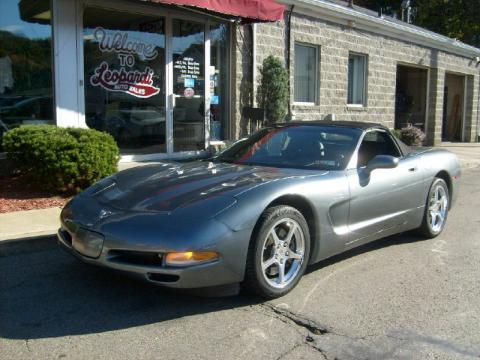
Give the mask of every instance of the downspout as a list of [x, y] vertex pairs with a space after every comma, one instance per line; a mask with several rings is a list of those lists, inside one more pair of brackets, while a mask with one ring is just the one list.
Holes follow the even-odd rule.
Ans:
[[[477, 110], [476, 129], [476, 139], [473, 141], [476, 142], [480, 142], [480, 133], [479, 129], [480, 121], [480, 76], [479, 77], [479, 86], [477, 90]], [[480, 75], [480, 72], [479, 74]]]
[[291, 106], [291, 98], [292, 94], [290, 64], [291, 66], [291, 17], [294, 9], [294, 5], [291, 5], [290, 10], [287, 17], [286, 30], [286, 65], [288, 76], [288, 89], [289, 93], [288, 98], [288, 110], [287, 121], [291, 121], [293, 116]]
[[257, 93], [256, 83], [257, 75], [257, 63], [256, 54], [257, 56], [256, 42], [257, 24], [253, 22], [252, 27], [252, 97], [253, 107], [257, 107], [257, 101], [256, 97]]

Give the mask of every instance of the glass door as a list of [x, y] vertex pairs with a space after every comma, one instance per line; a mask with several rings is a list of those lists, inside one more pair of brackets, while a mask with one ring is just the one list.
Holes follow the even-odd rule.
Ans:
[[210, 128], [210, 140], [214, 141], [219, 140], [223, 140], [228, 137], [228, 124], [227, 120], [228, 112], [228, 105], [226, 100], [228, 97], [228, 81], [229, 59], [228, 52], [229, 28], [227, 24], [221, 23], [211, 23], [209, 31], [210, 45], [210, 60], [209, 73], [210, 81], [206, 88], [209, 92], [210, 102], [210, 112], [209, 116]]
[[205, 124], [206, 120], [205, 109], [205, 24], [181, 19], [172, 19], [172, 39], [173, 87], [172, 101], [173, 109], [173, 152], [200, 150], [205, 150]]

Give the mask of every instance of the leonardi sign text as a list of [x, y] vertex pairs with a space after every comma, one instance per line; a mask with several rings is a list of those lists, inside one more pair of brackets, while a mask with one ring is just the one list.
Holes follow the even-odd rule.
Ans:
[[100, 86], [109, 91], [118, 91], [125, 92], [138, 97], [147, 98], [157, 94], [161, 90], [158, 88], [153, 86], [153, 81], [152, 77], [154, 72], [151, 68], [146, 67], [144, 71], [132, 70], [127, 71], [123, 66], [120, 70], [110, 69], [108, 63], [102, 62], [90, 79], [90, 83], [94, 86]]
[[158, 94], [161, 90], [153, 85], [154, 70], [147, 66], [143, 69], [135, 69], [135, 54], [141, 61], [149, 61], [154, 59], [159, 55], [155, 45], [136, 39], [130, 39], [128, 32], [116, 31], [107, 31], [101, 27], [94, 29], [93, 38], [98, 44], [100, 51], [105, 52], [112, 52], [116, 53], [118, 58], [120, 67], [115, 69], [111, 69], [108, 63], [104, 61], [98, 65], [90, 79], [90, 84], [94, 86], [100, 86], [108, 91], [117, 91], [127, 93], [134, 96], [142, 98], [147, 98]]

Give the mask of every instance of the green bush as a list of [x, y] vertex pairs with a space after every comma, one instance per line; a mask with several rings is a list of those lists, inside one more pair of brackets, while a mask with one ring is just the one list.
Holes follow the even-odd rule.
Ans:
[[69, 128], [61, 128], [51, 125], [26, 125], [11, 130], [5, 133], [3, 139], [3, 145], [8, 157], [14, 165], [15, 171], [28, 176], [43, 189], [64, 193], [77, 193], [102, 178], [116, 172], [119, 155], [118, 146], [111, 135], [91, 129]]
[[257, 94], [257, 99], [260, 106], [265, 110], [265, 114], [268, 124], [284, 121], [287, 114], [288, 106], [289, 84], [288, 80], [289, 76], [287, 71], [279, 59], [271, 55], [264, 60], [261, 68], [260, 69], [261, 79]]

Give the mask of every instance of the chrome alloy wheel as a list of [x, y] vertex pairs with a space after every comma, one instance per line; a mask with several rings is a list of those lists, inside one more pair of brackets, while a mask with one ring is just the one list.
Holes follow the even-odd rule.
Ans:
[[441, 231], [444, 225], [448, 209], [448, 195], [444, 187], [439, 184], [434, 187], [431, 193], [429, 204], [428, 215], [428, 219], [430, 227], [433, 232], [437, 232]]
[[302, 229], [296, 220], [289, 218], [282, 218], [273, 225], [268, 232], [263, 244], [262, 260], [261, 261], [262, 273], [267, 283], [273, 287], [281, 289], [290, 284], [296, 277], [300, 270], [304, 260], [305, 246], [305, 238]]

